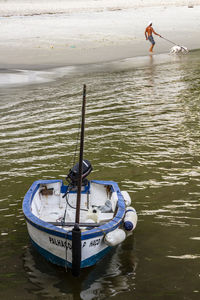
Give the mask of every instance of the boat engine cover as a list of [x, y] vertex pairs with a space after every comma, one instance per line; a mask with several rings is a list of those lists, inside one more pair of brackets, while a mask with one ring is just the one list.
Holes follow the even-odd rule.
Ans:
[[[79, 163], [78, 163], [74, 165], [72, 169], [70, 169], [69, 173], [66, 178], [67, 180], [70, 179], [70, 180], [73, 185], [77, 185], [79, 177]], [[83, 180], [89, 175], [92, 170], [92, 166], [90, 162], [87, 160], [83, 160], [82, 171], [82, 180]]]

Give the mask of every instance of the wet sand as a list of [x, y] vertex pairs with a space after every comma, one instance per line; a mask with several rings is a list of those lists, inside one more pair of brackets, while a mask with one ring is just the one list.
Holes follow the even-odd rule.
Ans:
[[[150, 46], [149, 42], [145, 40], [144, 33], [145, 28], [149, 20], [153, 20], [153, 26], [156, 31], [163, 36], [191, 50], [200, 48], [199, 32], [200, 22], [199, 16], [200, 12], [200, 6], [195, 6], [191, 8], [184, 6], [177, 7], [173, 6], [160, 6], [156, 7], [151, 7], [110, 11], [81, 13], [68, 15], [64, 14], [4, 17], [1, 21], [1, 33], [0, 49], [1, 53], [0, 60], [1, 69], [17, 68], [24, 69], [42, 69], [63, 66], [98, 63], [119, 60], [132, 57], [148, 55], [148, 50]], [[170, 49], [173, 45], [156, 36], [155, 37], [156, 44], [154, 53], [168, 53]]]

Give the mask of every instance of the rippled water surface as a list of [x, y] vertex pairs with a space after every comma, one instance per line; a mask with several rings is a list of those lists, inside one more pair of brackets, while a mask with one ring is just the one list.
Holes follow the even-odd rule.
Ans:
[[[97, 66], [80, 67], [77, 71], [66, 75], [63, 69], [57, 80], [45, 83], [5, 88], [1, 88], [0, 95], [0, 172], [1, 182], [0, 209], [0, 295], [5, 299], [109, 299], [155, 299], [199, 299], [200, 293], [200, 152], [200, 51], [195, 51], [184, 57], [157, 56], [124, 61]], [[90, 177], [94, 179], [105, 179], [117, 181], [122, 189], [129, 192], [139, 217], [138, 225], [134, 234], [95, 267], [83, 271], [79, 280], [75, 279], [68, 273], [46, 262], [30, 245], [21, 206], [24, 195], [34, 180], [41, 179], [64, 178], [73, 163], [79, 125], [83, 83], [87, 83], [87, 99], [85, 157], [92, 162], [94, 170]]]

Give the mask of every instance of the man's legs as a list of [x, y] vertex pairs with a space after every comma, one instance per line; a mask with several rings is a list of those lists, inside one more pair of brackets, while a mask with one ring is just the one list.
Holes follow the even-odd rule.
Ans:
[[151, 44], [152, 44], [149, 50], [149, 52], [153, 52], [153, 50], [155, 43], [153, 36], [149, 36], [148, 38]]
[[149, 50], [149, 52], [153, 52], [153, 49], [155, 44], [152, 44]]

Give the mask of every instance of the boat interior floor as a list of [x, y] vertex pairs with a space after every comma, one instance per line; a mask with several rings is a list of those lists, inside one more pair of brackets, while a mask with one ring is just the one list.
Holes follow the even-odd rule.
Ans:
[[[46, 222], [53, 224], [55, 223], [58, 226], [63, 226], [60, 224], [69, 223], [75, 223], [77, 193], [72, 192], [68, 192], [66, 196], [54, 187], [48, 186], [48, 189], [43, 187], [40, 188], [36, 194], [32, 203], [32, 212], [40, 219]], [[113, 219], [116, 205], [116, 195], [108, 194], [107, 191], [107, 187], [103, 185], [98, 185], [91, 187], [89, 192], [82, 192], [81, 198], [80, 223], [93, 224], [91, 223], [101, 224], [105, 223]], [[106, 202], [110, 202], [111, 210], [106, 212], [103, 210], [102, 212], [102, 207], [104, 208]]]

